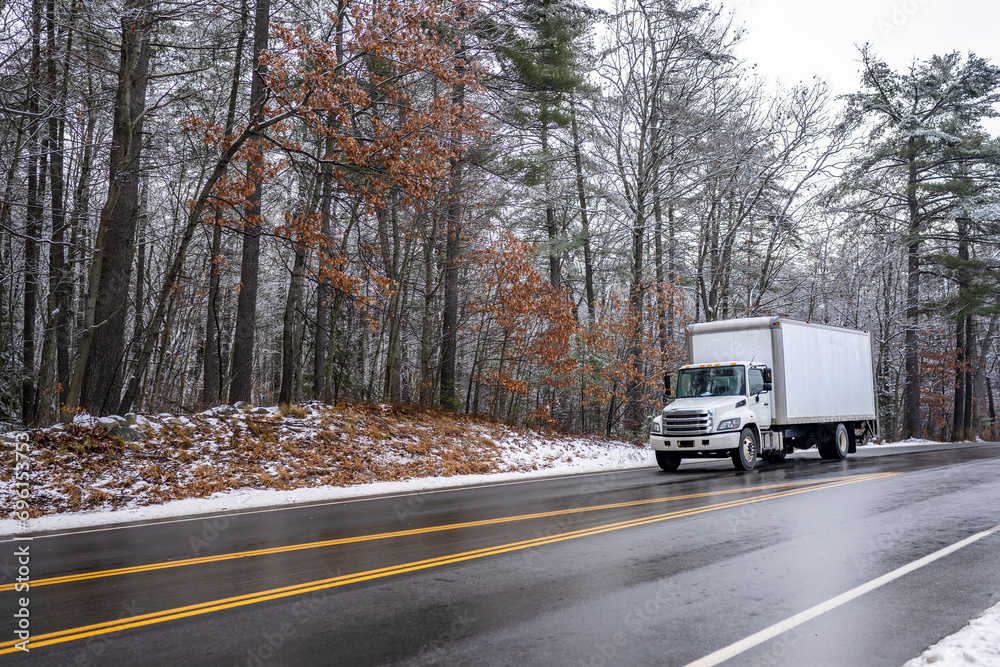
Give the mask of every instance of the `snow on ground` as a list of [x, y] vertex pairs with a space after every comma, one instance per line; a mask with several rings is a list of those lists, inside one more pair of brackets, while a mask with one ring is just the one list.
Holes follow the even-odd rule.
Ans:
[[927, 649], [922, 655], [907, 662], [903, 667], [955, 667], [973, 665], [980, 667], [1000, 667], [1000, 603], [985, 611], [980, 617], [969, 622], [964, 628]]
[[[191, 417], [167, 414], [94, 419], [79, 415], [72, 425], [28, 432], [32, 443], [28, 532], [49, 531], [286, 505], [506, 482], [539, 477], [629, 469], [656, 465], [651, 451], [621, 441], [553, 433], [419, 409], [372, 405], [330, 408], [316, 404], [282, 414], [277, 408], [221, 407]], [[15, 507], [14, 457], [4, 457], [0, 470], [0, 505]], [[0, 536], [24, 531], [14, 518], [0, 519]], [[12, 449], [19, 433], [0, 435], [0, 448]]]
[[884, 448], [898, 448], [925, 445], [956, 444], [964, 444], [962, 443], [944, 443], [937, 441], [915, 438], [910, 438], [906, 440], [894, 442], [883, 442], [879, 443], [873, 442], [865, 446], [881, 449]]
[[[634, 469], [656, 465], [652, 452], [628, 447], [588, 447], [578, 445], [573, 451], [574, 459], [532, 471], [441, 477], [416, 478], [400, 481], [373, 482], [348, 486], [322, 486], [284, 490], [247, 488], [215, 493], [205, 498], [187, 498], [149, 506], [81, 512], [69, 512], [29, 519], [28, 524], [29, 532], [55, 531], [139, 521], [147, 521], [287, 505], [325, 502], [358, 498], [438, 490], [475, 485], [511, 482], [536, 478]], [[15, 519], [0, 520], [0, 536], [13, 534], [17, 529]], [[512, 462], [523, 462], [531, 457], [527, 453], [512, 451]], [[553, 448], [544, 448], [542, 462], [553, 456]]]

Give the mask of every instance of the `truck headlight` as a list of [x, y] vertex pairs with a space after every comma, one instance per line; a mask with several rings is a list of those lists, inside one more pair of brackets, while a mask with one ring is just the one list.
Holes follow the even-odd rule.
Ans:
[[657, 421], [653, 421], [651, 424], [650, 429], [650, 433], [660, 434], [661, 430], [660, 423]]
[[740, 418], [734, 418], [721, 421], [718, 426], [718, 431], [737, 430], [740, 426]]

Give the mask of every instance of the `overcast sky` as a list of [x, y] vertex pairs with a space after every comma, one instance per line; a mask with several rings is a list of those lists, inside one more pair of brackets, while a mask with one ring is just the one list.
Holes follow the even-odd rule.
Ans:
[[835, 95], [857, 91], [860, 79], [857, 46], [868, 41], [877, 54], [897, 71], [906, 69], [914, 58], [925, 59], [932, 55], [958, 51], [964, 55], [971, 51], [999, 66], [1000, 3], [995, 0], [723, 0], [725, 7], [735, 9], [737, 17], [747, 27], [747, 36], [740, 50], [749, 63], [757, 63], [759, 74], [769, 79], [780, 78], [786, 85], [808, 80], [816, 73], [829, 82]]

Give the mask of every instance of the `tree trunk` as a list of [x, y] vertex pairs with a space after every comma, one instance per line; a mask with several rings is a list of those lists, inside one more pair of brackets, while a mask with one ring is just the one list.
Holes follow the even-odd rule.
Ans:
[[997, 317], [992, 315], [985, 331], [980, 333], [979, 326], [973, 321], [972, 329], [973, 333], [972, 350], [974, 358], [974, 362], [970, 372], [970, 383], [973, 400], [971, 407], [971, 427], [974, 431], [969, 437], [974, 437], [986, 434], [985, 425], [991, 424], [989, 412], [987, 367], [986, 363], [990, 349], [990, 343], [994, 338], [996, 333]]
[[[321, 246], [318, 255], [318, 274], [316, 320], [316, 333], [314, 343], [314, 356], [312, 396], [314, 400], [323, 400], [326, 393], [327, 379], [326, 371], [328, 342], [330, 337], [329, 325], [332, 290], [327, 272], [332, 270], [333, 259], [330, 246], [333, 242], [331, 235], [333, 177], [332, 170], [328, 165], [324, 165], [322, 171], [321, 214]], [[328, 137], [326, 143], [326, 155], [329, 160], [335, 150], [332, 137]]]
[[956, 320], [956, 372], [954, 392], [953, 424], [951, 441], [961, 441], [964, 437], [966, 428], [965, 415], [965, 405], [966, 399], [965, 390], [966, 384], [965, 380], [966, 372], [965, 368], [966, 360], [965, 350], [966, 346], [965, 324], [967, 319], [963, 315]]
[[630, 435], [641, 428], [642, 415], [641, 404], [644, 371], [642, 353], [643, 317], [643, 288], [642, 284], [645, 222], [642, 215], [643, 204], [640, 199], [632, 231], [632, 261], [630, 281], [630, 297], [631, 315], [635, 320], [632, 331], [632, 339], [628, 353], [632, 369], [626, 384], [625, 429]]
[[[403, 278], [409, 274], [414, 238], [413, 233], [405, 233], [405, 242], [402, 248], [402, 258], [393, 262], [399, 266], [394, 271], [397, 277], [393, 296], [390, 300], [388, 314], [390, 318], [387, 354], [386, 359], [386, 375], [383, 390], [383, 397], [390, 402], [399, 402], [408, 399], [404, 396], [403, 377], [403, 346], [404, 314], [409, 297], [409, 280]], [[397, 258], [400, 252], [398, 241], [402, 231], [398, 229], [397, 214], [394, 206], [393, 217], [397, 242], [395, 251]], [[416, 212], [416, 217], [422, 217], [422, 212]], [[419, 223], [415, 220], [414, 225]]]
[[[52, 232], [50, 247], [50, 320], [54, 328], [57, 392], [57, 410], [63, 406], [70, 383], [70, 361], [69, 357], [70, 331], [70, 309], [71, 287], [66, 266], [65, 233], [64, 133], [65, 120], [54, 113], [48, 120], [49, 143], [51, 152], [49, 160]], [[56, 37], [55, 0], [47, 0], [48, 83], [57, 109], [61, 109], [66, 96], [66, 77], [64, 76], [61, 92], [57, 95]], [[72, 48], [72, 29], [67, 40], [67, 52]]]
[[[69, 421], [73, 414], [72, 408], [78, 408], [85, 366], [93, 336], [93, 303], [96, 296], [96, 282], [100, 267], [100, 256], [98, 252], [87, 272], [87, 279], [73, 286], [74, 292], [80, 290], [77, 299], [79, 305], [76, 315], [76, 325], [81, 334], [66, 396], [65, 403], [67, 409], [61, 417], [61, 421]], [[75, 265], [81, 247], [85, 246], [85, 231], [80, 223], [88, 217], [89, 207], [89, 199], [86, 194], [92, 168], [94, 135], [96, 119], [96, 115], [91, 108], [87, 115], [86, 129], [84, 135], [86, 139], [80, 169], [79, 178], [74, 194], [74, 203], [69, 225], [71, 230], [71, 264]]]
[[915, 140], [911, 137], [909, 141], [910, 145], [909, 171], [907, 193], [909, 216], [909, 240], [907, 246], [907, 295], [905, 313], [905, 325], [904, 346], [905, 350], [903, 402], [903, 438], [920, 438], [922, 433], [919, 344], [918, 340], [920, 276], [919, 262], [920, 232], [920, 221], [916, 188], [917, 184], [916, 161], [913, 155]]
[[972, 398], [967, 392], [969, 365], [967, 325], [969, 319], [962, 311], [970, 280], [967, 263], [969, 258], [968, 239], [968, 219], [959, 217], [956, 221], [959, 241], [958, 256], [961, 263], [958, 272], [958, 289], [960, 314], [956, 322], [956, 379], [955, 384], [952, 441], [960, 441], [966, 438], [968, 429], [971, 425], [966, 416], [966, 403], [971, 403]]
[[654, 233], [654, 245], [655, 281], [658, 333], [658, 344], [661, 363], [666, 363], [667, 349], [666, 297], [664, 279], [664, 258], [662, 238], [663, 228], [662, 213], [659, 187], [656, 186], [653, 193]]
[[[236, 329], [233, 346], [233, 358], [229, 398], [230, 403], [251, 400], [253, 381], [254, 343], [259, 272], [262, 178], [259, 168], [263, 161], [263, 144], [260, 143], [257, 154], [260, 162], [257, 166], [249, 163], [248, 172], [253, 174], [254, 189], [248, 198], [249, 205], [246, 212], [246, 223], [243, 233], [241, 265], [241, 280], [237, 311]], [[256, 68], [252, 79], [250, 116], [252, 125], [259, 123], [262, 119], [266, 89], [263, 77], [265, 72], [260, 62], [261, 53], [267, 48], [269, 27], [269, 0], [257, 0], [253, 52], [253, 62]]]
[[111, 153], [108, 197], [101, 215], [104, 232], [96, 251], [101, 257], [94, 304], [92, 341], [87, 349], [86, 368], [80, 403], [92, 414], [107, 414], [119, 410], [125, 358], [125, 331], [138, 211], [139, 184], [141, 176], [142, 130], [151, 51], [151, 7], [148, 0], [129, 0], [122, 18], [121, 56]]
[[596, 322], [596, 299], [593, 276], [593, 259], [590, 235], [589, 218], [582, 164], [582, 160], [579, 136], [575, 103], [575, 99], [572, 95], [570, 99], [571, 109], [571, 124], [577, 192], [580, 207], [581, 221], [581, 231], [583, 239], [585, 290], [587, 302], [588, 318], [588, 326], [593, 326]]
[[38, 118], [38, 100], [34, 85], [41, 78], [40, 45], [41, 19], [42, 9], [40, 0], [32, 0], [32, 22], [30, 76], [27, 105], [30, 116], [28, 146], [26, 220], [24, 247], [24, 278], [22, 336], [22, 368], [21, 393], [22, 423], [26, 426], [35, 426], [38, 418], [38, 401], [35, 363], [36, 325], [39, 271], [39, 251], [37, 241], [41, 231], [43, 212], [41, 201], [45, 188], [39, 184], [39, 177], [44, 168], [40, 163], [40, 149], [37, 137], [40, 136], [40, 122]]
[[[669, 197], [667, 209], [667, 282], [670, 286], [670, 291], [668, 296], [666, 317], [667, 323], [667, 339], [672, 342], [674, 338], [674, 322], [676, 315], [675, 305], [677, 276], [676, 259], [676, 235], [674, 198], [676, 194], [676, 186], [677, 170], [671, 166], [669, 173]], [[677, 148], [677, 143], [676, 131], [672, 131], [670, 137], [670, 154], [675, 155]]]
[[[323, 400], [328, 402], [332, 400], [335, 405], [338, 401], [340, 389], [349, 371], [345, 366], [345, 360], [352, 359], [354, 350], [344, 351], [338, 349], [338, 343], [342, 343], [342, 338], [338, 334], [338, 329], [342, 305], [345, 301], [343, 292], [338, 289], [334, 291], [333, 303], [330, 309], [329, 338], [326, 371], [328, 377], [333, 379], [332, 396], [328, 381]], [[355, 226], [359, 221], [359, 211], [361, 204], [361, 197], [355, 197], [352, 204], [348, 221], [341, 240], [340, 257], [345, 257], [350, 243], [350, 236]], [[341, 271], [345, 268], [345, 261], [341, 260], [334, 269]], [[350, 310], [348, 309], [347, 319], [350, 320]]]
[[[13, 314], [15, 309], [14, 301], [17, 290], [15, 283], [16, 277], [12, 273], [0, 279], [0, 349], [16, 349]], [[10, 162], [6, 177], [4, 190], [0, 200], [0, 228], [11, 228], [11, 205], [15, 180], [20, 181], [20, 163], [24, 141], [24, 125], [17, 121], [13, 155], [9, 156]], [[15, 411], [18, 398], [13, 394], [0, 397], [0, 420], [7, 422], [15, 421]], [[14, 267], [13, 235], [7, 234], [0, 247], [0, 266]], [[0, 371], [13, 375], [21, 370], [16, 366], [11, 354], [6, 360], [0, 360]]]
[[295, 343], [295, 316], [300, 307], [306, 255], [305, 248], [298, 243], [294, 243], [294, 250], [295, 256], [283, 318], [281, 383], [278, 400], [279, 404], [291, 404], [294, 400], [293, 390], [294, 384], [294, 376], [298, 354]]
[[[675, 224], [675, 211], [672, 199], [668, 205], [667, 216], [668, 239], [667, 256], [667, 280], [670, 286], [670, 291], [667, 306], [667, 334], [668, 340], [673, 341], [674, 335], [674, 322], [676, 315], [675, 311], [676, 263]], [[670, 179], [673, 186], [673, 172]]]
[[24, 269], [22, 343], [22, 423], [26, 426], [36, 426], [38, 415], [35, 358], [37, 305], [39, 270], [38, 266], [39, 258], [37, 238], [41, 229], [42, 210], [39, 201], [38, 180], [37, 171], [39, 159], [37, 143], [32, 140], [29, 144], [27, 191], [26, 227], [24, 245]]
[[974, 437], [974, 411], [975, 395], [973, 378], [975, 371], [979, 364], [978, 354], [976, 342], [976, 328], [973, 316], [969, 315], [966, 319], [965, 330], [966, 339], [965, 344], [965, 353], [969, 368], [964, 374], [965, 394], [965, 402], [963, 407], [964, 415], [963, 419], [965, 431], [963, 435], [963, 439]]
[[545, 177], [544, 189], [545, 195], [545, 220], [547, 236], [549, 247], [549, 264], [550, 282], [553, 287], [559, 287], [561, 280], [561, 272], [560, 259], [556, 250], [558, 235], [558, 229], [555, 219], [555, 213], [552, 198], [552, 176], [553, 172], [549, 163], [551, 159], [548, 144], [548, 98], [543, 90], [541, 104], [541, 122], [540, 139]]
[[[463, 180], [464, 163], [460, 154], [456, 154], [451, 160], [449, 179], [448, 203], [445, 234], [446, 238], [444, 280], [444, 303], [442, 315], [440, 388], [441, 404], [450, 409], [457, 409], [456, 381], [457, 377], [457, 343], [459, 304], [458, 296], [460, 247]], [[452, 96], [452, 104], [460, 108], [464, 104], [465, 88], [462, 83], [455, 87]], [[456, 150], [461, 150], [462, 132], [460, 124], [454, 131], [452, 142]], [[465, 46], [463, 41], [459, 48], [460, 58], [457, 69], [460, 76], [464, 73]]]
[[423, 303], [421, 319], [420, 380], [419, 400], [422, 405], [431, 405], [433, 401], [434, 389], [434, 380], [432, 368], [433, 351], [435, 347], [432, 342], [434, 324], [433, 305], [437, 289], [435, 265], [435, 252], [438, 233], [439, 208], [435, 207], [434, 212], [430, 217], [431, 221], [430, 229], [425, 229], [423, 237], [423, 262], [424, 266]]
[[[215, 221], [212, 238], [203, 363], [203, 384], [201, 400], [201, 408], [207, 408], [218, 404], [222, 399], [223, 359], [221, 345], [221, 328], [219, 316], [219, 293], [222, 265], [221, 258], [222, 228], [224, 221], [221, 207], [217, 207], [215, 213]], [[242, 55], [245, 42], [247, 23], [247, 2], [242, 0], [240, 14], [241, 18], [234, 59], [233, 74], [224, 132], [229, 136], [233, 130], [239, 87], [242, 74]]]
[[994, 399], [992, 387], [992, 383], [989, 377], [984, 377], [985, 385], [988, 401], [988, 410], [989, 422], [991, 426], [991, 436], [995, 437], [996, 429], [996, 415]]
[[222, 226], [221, 216], [217, 214], [213, 230], [209, 271], [209, 286], [207, 298], [207, 310], [203, 359], [203, 384], [201, 400], [201, 408], [206, 409], [217, 404], [221, 398], [221, 374], [222, 362], [219, 311], [219, 291], [220, 287]]
[[[260, 229], [259, 222], [249, 223], [243, 234], [241, 265], [241, 279], [238, 299], [235, 334], [233, 344], [232, 364], [229, 397], [229, 403], [251, 402], [253, 384], [254, 346], [258, 284], [259, 277]], [[250, 199], [251, 205], [247, 212], [248, 220], [259, 220], [260, 212], [260, 190], [258, 186]]]
[[[330, 324], [330, 302], [333, 297], [333, 291], [329, 278], [324, 272], [333, 271], [332, 242], [333, 193], [334, 185], [333, 170], [331, 164], [323, 164], [321, 172], [322, 183], [321, 200], [321, 246], [318, 259], [319, 266], [317, 292], [316, 325], [316, 334], [314, 344], [314, 357], [312, 394], [314, 400], [326, 400], [329, 394], [327, 381], [328, 349], [331, 337]], [[335, 38], [335, 51], [338, 68], [342, 66], [344, 57], [343, 42], [345, 27], [344, 13], [345, 9], [345, 0], [338, 0], [337, 5], [338, 24]], [[333, 136], [327, 136], [325, 144], [325, 160], [333, 159], [336, 147]], [[336, 121], [332, 115], [327, 123], [332, 126]]]
[[[136, 255], [135, 278], [135, 310], [133, 336], [131, 344], [135, 344], [141, 340], [144, 332], [143, 305], [145, 302], [145, 285], [147, 277], [146, 258], [146, 244], [145, 240], [140, 240], [138, 244]], [[142, 229], [140, 228], [140, 238], [142, 235]], [[150, 261], [152, 261], [152, 256], [150, 253]], [[149, 252], [152, 253], [152, 247]]]

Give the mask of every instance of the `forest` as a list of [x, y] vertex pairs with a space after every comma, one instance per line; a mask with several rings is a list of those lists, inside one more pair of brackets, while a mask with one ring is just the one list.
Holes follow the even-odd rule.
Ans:
[[641, 439], [663, 400], [663, 374], [683, 364], [687, 324], [736, 317], [778, 315], [871, 331], [882, 432], [885, 438], [997, 438], [993, 385], [1000, 380], [1000, 147], [982, 123], [998, 115], [1000, 69], [972, 53], [944, 53], [895, 71], [870, 46], [859, 47], [857, 91], [835, 98], [821, 78], [783, 88], [736, 55], [744, 30], [724, 6], [695, 0], [618, 0], [602, 11], [574, 0], [237, 0], [4, 0], [0, 8], [0, 429], [54, 424], [78, 414], [191, 413], [221, 404], [370, 403], [416, 404], [510, 422]]

